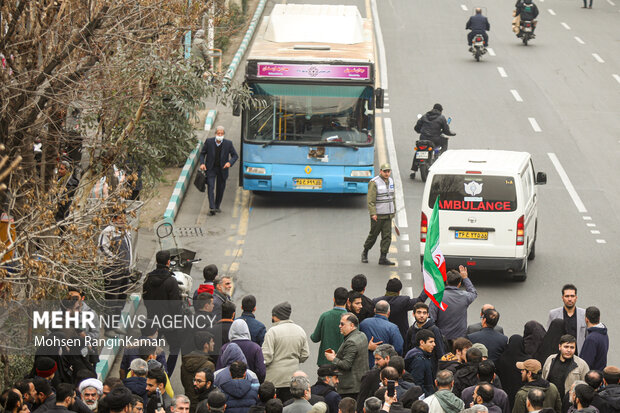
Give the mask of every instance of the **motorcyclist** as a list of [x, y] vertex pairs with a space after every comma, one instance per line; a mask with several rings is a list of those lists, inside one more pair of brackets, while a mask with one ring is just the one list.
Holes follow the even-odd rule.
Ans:
[[[519, 16], [521, 21], [532, 21], [532, 35], [537, 23], [533, 20], [538, 16], [539, 12], [537, 7], [532, 0], [523, 0], [517, 2], [516, 7], [516, 11], [515, 16]], [[523, 37], [520, 29], [516, 37]]]
[[484, 47], [488, 46], [488, 36], [486, 31], [490, 30], [490, 25], [488, 21], [487, 17], [483, 16], [481, 8], [476, 8], [474, 15], [470, 17], [466, 24], [466, 30], [470, 30], [467, 37], [468, 41], [468, 45], [470, 46], [470, 51], [472, 51], [472, 40], [476, 34], [482, 34], [484, 41]]
[[[442, 152], [447, 150], [448, 143], [448, 139], [441, 135], [454, 136], [457, 134], [450, 131], [449, 125], [446, 119], [442, 114], [443, 108], [441, 104], [436, 103], [431, 110], [419, 118], [414, 128], [415, 132], [420, 133], [420, 140], [428, 140], [432, 141], [435, 148], [440, 147], [442, 148]], [[417, 171], [417, 165], [415, 161], [415, 152], [411, 169], [414, 172], [411, 174], [414, 178]]]

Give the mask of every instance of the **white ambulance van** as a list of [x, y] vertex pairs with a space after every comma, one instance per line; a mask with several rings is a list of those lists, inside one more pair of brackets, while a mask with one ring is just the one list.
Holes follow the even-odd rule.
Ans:
[[538, 212], [537, 185], [546, 184], [546, 174], [542, 172], [535, 173], [531, 155], [525, 152], [490, 150], [448, 150], [431, 166], [424, 190], [421, 211], [420, 254], [423, 258], [428, 227], [435, 202], [439, 196], [440, 248], [445, 257], [448, 270], [463, 265], [471, 269], [508, 271], [516, 281], [524, 281], [527, 276], [527, 262], [535, 257]]

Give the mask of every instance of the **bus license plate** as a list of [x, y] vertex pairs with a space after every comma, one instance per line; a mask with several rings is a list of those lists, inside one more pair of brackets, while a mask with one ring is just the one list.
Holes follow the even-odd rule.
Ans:
[[458, 239], [472, 239], [487, 240], [488, 238], [488, 232], [484, 231], [485, 232], [471, 231], [455, 231], [455, 238]]
[[322, 179], [318, 178], [319, 179], [301, 178], [293, 178], [293, 180], [295, 188], [300, 189], [322, 189]]
[[416, 152], [416, 159], [428, 159], [429, 156], [429, 152], [425, 151], [423, 152], [420, 151]]

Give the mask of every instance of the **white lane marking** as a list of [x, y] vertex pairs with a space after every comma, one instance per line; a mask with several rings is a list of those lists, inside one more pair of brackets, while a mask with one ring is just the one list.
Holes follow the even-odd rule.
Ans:
[[517, 102], [523, 102], [523, 100], [519, 94], [517, 90], [513, 89], [509, 90]]
[[389, 103], [384, 103], [384, 108], [389, 108], [390, 104], [389, 106]]
[[606, 241], [603, 239], [596, 239], [596, 242], [600, 244], [606, 244]]
[[618, 83], [620, 83], [620, 75], [616, 74], [611, 75], [613, 76]]
[[590, 230], [591, 234], [600, 234], [600, 231], [598, 230], [591, 230], [591, 232]]
[[401, 231], [401, 235], [400, 237], [401, 241], [409, 241], [409, 234], [403, 233]]
[[502, 67], [497, 67], [497, 69], [501, 77], [505, 78], [508, 77], [508, 76], [504, 68]]
[[398, 162], [395, 148], [393, 135], [392, 122], [390, 118], [384, 118], [383, 121], [389, 160], [392, 168], [392, 177], [394, 181], [396, 195], [397, 220], [400, 228], [407, 228], [408, 226], [407, 218], [404, 199], [403, 187], [398, 165]]
[[[555, 153], [548, 153], [548, 156], [552, 162], [570, 196], [574, 203], [577, 208], [578, 212], [583, 213], [587, 212], [586, 208], [576, 191]], [[583, 219], [585, 220], [592, 219], [589, 217], [585, 217], [584, 215]]]
[[384, 92], [384, 98], [386, 98], [387, 99], [389, 95], [388, 92]]
[[402, 251], [407, 253], [410, 252], [410, 246], [409, 244], [405, 244], [403, 245], [402, 246]]
[[571, 30], [570, 26], [566, 23], [565, 22], [561, 22], [561, 25], [567, 30]]
[[[412, 287], [404, 287], [403, 289], [404, 295], [409, 296], [411, 298], [413, 298], [413, 291]], [[408, 313], [412, 314], [409, 312], [408, 312]]]
[[555, 16], [556, 14], [552, 9], [548, 9], [548, 11], [551, 15]]
[[596, 224], [592, 223], [587, 223], [586, 225], [589, 227], [596, 227]]
[[403, 273], [402, 279], [403, 278], [405, 280], [411, 280], [412, 278], [412, 273]]
[[589, 216], [583, 216], [583, 218], [582, 216], [583, 220], [588, 221], [593, 219]]
[[605, 63], [605, 61], [596, 53], [592, 53], [592, 55], [597, 62], [601, 63]]
[[574, 38], [577, 42], [581, 44], [585, 44], [585, 43], [580, 37], [576, 36]]
[[531, 117], [529, 117], [528, 120], [530, 123], [532, 127], [535, 132], [541, 132], [542, 130], [538, 124], [535, 118]]
[[468, 9], [466, 5], [462, 4], [461, 5], [462, 10], [467, 11]]
[[615, 6], [615, 3], [611, 0], [607, 0], [607, 1], [610, 5]]
[[381, 111], [384, 113], [389, 113], [390, 111], [390, 109], [388, 108], [386, 108]]
[[373, 21], [375, 28], [379, 52], [380, 68], [381, 86], [384, 90], [388, 90], [387, 63], [386, 56], [382, 32], [380, 24], [376, 0], [371, 0], [372, 15]]
[[402, 266], [405, 267], [410, 267], [411, 265], [411, 261], [409, 260], [403, 260], [402, 262]]
[[493, 49], [489, 47], [488, 46], [487, 50], [490, 56], [496, 56], [496, 55]]

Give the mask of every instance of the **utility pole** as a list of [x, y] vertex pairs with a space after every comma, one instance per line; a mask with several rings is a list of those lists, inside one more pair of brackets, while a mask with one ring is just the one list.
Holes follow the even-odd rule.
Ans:
[[[209, 13], [208, 22], [208, 28], [207, 32], [208, 44], [208, 49], [213, 50], [214, 48], [214, 43], [215, 31], [214, 27], [215, 9], [215, 0], [210, 0], [211, 2], [209, 8], [208, 15]], [[212, 72], [214, 69], [214, 57], [211, 53], [210, 60], [210, 65]]]

